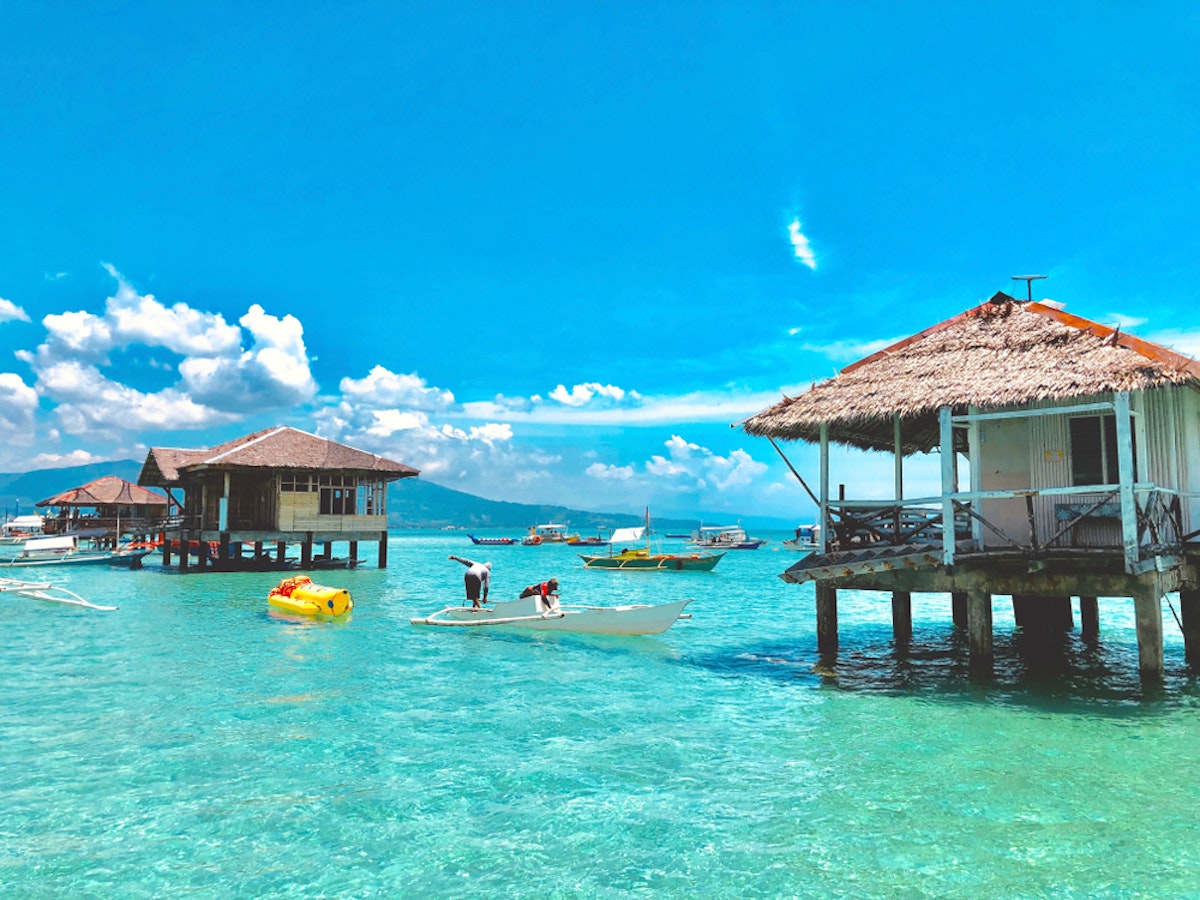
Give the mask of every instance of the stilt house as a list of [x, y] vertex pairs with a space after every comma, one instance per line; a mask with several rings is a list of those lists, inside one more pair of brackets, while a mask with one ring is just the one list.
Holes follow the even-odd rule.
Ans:
[[[837, 651], [837, 589], [891, 591], [896, 641], [911, 636], [911, 592], [951, 592], [955, 622], [968, 628], [973, 662], [990, 665], [992, 653], [992, 594], [1012, 595], [1018, 626], [1073, 627], [1071, 597], [1078, 597], [1085, 636], [1097, 630], [1097, 596], [1134, 598], [1141, 671], [1153, 677], [1163, 673], [1162, 597], [1179, 590], [1188, 660], [1200, 659], [1200, 602], [1196, 572], [1200, 544], [1192, 542], [1200, 526], [1200, 363], [1163, 347], [1067, 313], [1054, 304], [1023, 302], [999, 292], [991, 300], [863, 359], [797, 397], [788, 398], [742, 423], [748, 434], [820, 444], [820, 546], [782, 575], [788, 582], [816, 582], [818, 641], [822, 653]], [[891, 453], [895, 459], [895, 498], [883, 500], [848, 499], [830, 494], [830, 444]], [[938, 453], [942, 488], [937, 496], [905, 497], [903, 460], [915, 453]]]
[[43, 529], [48, 533], [58, 533], [87, 531], [96, 533], [104, 542], [116, 546], [125, 534], [136, 538], [148, 538], [159, 531], [168, 514], [169, 502], [167, 497], [131, 483], [115, 475], [108, 475], [40, 501], [35, 506], [43, 508], [56, 508], [58, 515], [44, 520]]
[[[168, 529], [164, 543], [164, 565], [169, 564], [172, 545], [180, 547], [179, 567], [188, 568], [188, 547], [199, 547], [199, 566], [212, 562], [220, 568], [237, 568], [243, 544], [254, 544], [254, 558], [262, 558], [264, 545], [275, 544], [276, 560], [281, 563], [287, 543], [300, 543], [302, 566], [313, 563], [313, 544], [324, 544], [323, 559], [331, 559], [333, 541], [348, 542], [350, 562], [356, 561], [358, 541], [378, 541], [380, 567], [387, 567], [387, 483], [420, 474], [415, 468], [290, 427], [282, 426], [251, 434], [206, 450], [151, 448], [139, 476], [139, 485], [162, 487], [177, 502], [176, 491], [182, 492], [182, 514]], [[216, 547], [215, 554], [203, 548]]]

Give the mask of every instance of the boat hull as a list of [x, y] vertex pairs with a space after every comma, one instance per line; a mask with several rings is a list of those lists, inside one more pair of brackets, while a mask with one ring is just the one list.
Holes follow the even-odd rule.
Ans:
[[28, 557], [14, 556], [0, 559], [0, 567], [30, 567], [76, 565], [106, 565], [131, 568], [140, 567], [142, 559], [152, 551], [118, 553], [82, 551], [55, 556], [39, 557]]
[[478, 609], [468, 606], [448, 607], [426, 618], [413, 618], [411, 624], [419, 625], [468, 628], [475, 627], [617, 635], [649, 635], [663, 633], [680, 618], [691, 598], [658, 605], [633, 605], [606, 607], [563, 605], [548, 611], [541, 610], [537, 598], [527, 598], [522, 600], [496, 603]]
[[585, 568], [620, 570], [678, 571], [711, 571], [723, 557], [724, 553], [710, 554], [681, 555], [667, 554], [623, 554], [612, 556], [594, 556], [580, 555]]
[[495, 538], [478, 538], [473, 535], [467, 534], [473, 544], [487, 546], [508, 546], [517, 543], [516, 539], [507, 537]]

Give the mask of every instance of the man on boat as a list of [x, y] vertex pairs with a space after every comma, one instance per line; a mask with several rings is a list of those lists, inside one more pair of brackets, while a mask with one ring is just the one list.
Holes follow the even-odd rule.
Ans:
[[539, 599], [539, 611], [546, 612], [555, 608], [558, 604], [558, 581], [554, 577], [545, 582], [527, 587], [520, 593], [520, 599], [535, 596]]
[[459, 562], [468, 567], [464, 577], [466, 595], [466, 599], [472, 602], [473, 608], [480, 608], [481, 603], [487, 603], [490, 581], [491, 561], [479, 563], [454, 555], [450, 555], [450, 559]]

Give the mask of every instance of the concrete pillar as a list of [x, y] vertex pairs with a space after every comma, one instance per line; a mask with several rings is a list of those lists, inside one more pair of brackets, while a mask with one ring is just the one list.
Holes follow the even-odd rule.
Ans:
[[993, 621], [991, 597], [989, 592], [976, 590], [968, 593], [968, 627], [971, 665], [981, 664], [990, 666], [993, 658]]
[[894, 640], [899, 645], [906, 645], [911, 642], [912, 634], [912, 614], [911, 593], [903, 591], [892, 591], [892, 613]]
[[818, 641], [818, 649], [820, 653], [828, 655], [836, 654], [838, 649], [837, 594], [836, 588], [831, 585], [816, 582], [816, 606]]
[[1098, 601], [1096, 597], [1081, 596], [1079, 599], [1082, 636], [1085, 640], [1095, 640], [1099, 634], [1099, 624]]
[[968, 626], [968, 595], [964, 592], [955, 592], [951, 594], [952, 604], [952, 617], [954, 626], [965, 630]]
[[1200, 667], [1200, 590], [1181, 590], [1179, 594], [1181, 610], [1182, 627], [1185, 645], [1185, 656], [1189, 664], [1193, 667]]
[[1162, 678], [1164, 671], [1163, 629], [1162, 620], [1161, 597], [1157, 587], [1150, 586], [1139, 589], [1134, 598], [1139, 658], [1139, 671], [1143, 678], [1158, 680]]

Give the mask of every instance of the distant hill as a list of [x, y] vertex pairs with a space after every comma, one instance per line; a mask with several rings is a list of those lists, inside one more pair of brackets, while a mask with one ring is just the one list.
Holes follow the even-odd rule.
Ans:
[[[572, 530], [587, 533], [642, 524], [643, 514], [606, 513], [577, 510], [561, 506], [528, 504], [490, 500], [435, 484], [420, 478], [409, 478], [390, 484], [388, 492], [388, 528], [434, 528], [457, 527], [469, 529], [498, 528], [523, 531], [533, 525], [554, 522], [569, 524]], [[36, 502], [106, 475], [115, 475], [135, 483], [142, 466], [142, 462], [126, 460], [71, 467], [0, 475], [0, 518], [33, 511]], [[783, 520], [722, 514], [702, 513], [703, 518], [652, 518], [657, 532], [690, 532], [702, 523], [727, 524], [740, 520], [748, 528], [791, 528], [794, 524]]]

